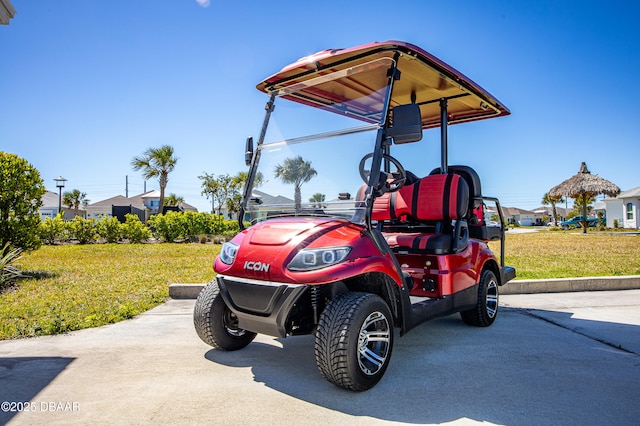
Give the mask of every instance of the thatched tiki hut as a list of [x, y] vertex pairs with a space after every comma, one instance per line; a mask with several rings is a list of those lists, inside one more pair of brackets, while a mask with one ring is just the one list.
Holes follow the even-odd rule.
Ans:
[[583, 224], [583, 233], [587, 233], [587, 207], [586, 198], [604, 194], [608, 196], [614, 197], [620, 193], [620, 188], [616, 185], [607, 180], [596, 175], [592, 175], [588, 169], [585, 162], [582, 162], [579, 172], [574, 176], [553, 187], [548, 194], [553, 197], [566, 196], [576, 199], [581, 199], [583, 207]]

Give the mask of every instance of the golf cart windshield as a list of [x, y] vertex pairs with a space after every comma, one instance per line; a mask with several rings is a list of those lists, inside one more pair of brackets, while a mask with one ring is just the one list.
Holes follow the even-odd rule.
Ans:
[[[269, 124], [263, 143], [256, 146], [259, 161], [250, 195], [246, 204], [245, 219], [253, 223], [272, 217], [298, 215], [333, 216], [362, 223], [364, 219], [364, 181], [358, 170], [360, 160], [373, 151], [387, 93], [387, 73], [394, 63], [390, 59], [384, 58], [289, 86], [274, 92], [277, 97], [304, 96], [305, 102], [275, 102], [276, 106], [270, 118]], [[342, 87], [353, 92], [337, 101], [327, 88]], [[321, 97], [323, 105], [315, 104], [316, 108], [309, 108], [308, 103], [315, 102]], [[308, 94], [312, 94], [317, 98], [311, 100]], [[368, 84], [359, 88], [365, 80]], [[330, 114], [325, 110], [330, 110], [336, 114]]]

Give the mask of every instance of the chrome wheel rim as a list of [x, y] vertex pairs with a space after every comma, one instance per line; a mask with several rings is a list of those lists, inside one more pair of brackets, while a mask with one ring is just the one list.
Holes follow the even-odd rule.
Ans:
[[498, 310], [498, 298], [499, 300], [498, 291], [498, 287], [496, 281], [492, 279], [487, 285], [486, 296], [486, 309], [488, 317], [493, 319], [496, 315]]
[[358, 340], [358, 361], [361, 371], [365, 374], [371, 376], [379, 372], [384, 366], [389, 354], [391, 339], [391, 330], [387, 318], [380, 312], [376, 311], [368, 315], [360, 329]]

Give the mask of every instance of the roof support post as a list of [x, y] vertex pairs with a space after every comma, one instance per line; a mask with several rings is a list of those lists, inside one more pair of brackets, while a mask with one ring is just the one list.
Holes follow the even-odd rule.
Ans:
[[448, 173], [448, 123], [447, 102], [447, 98], [441, 98], [440, 101], [441, 125], [441, 164], [440, 168], [442, 173], [444, 174]]
[[250, 168], [243, 192], [238, 219], [240, 230], [245, 230], [244, 221], [244, 216], [248, 202], [250, 198], [257, 172], [257, 167], [261, 153], [261, 147], [265, 138], [271, 114], [275, 108], [275, 104], [276, 92], [274, 91], [270, 93], [270, 99], [265, 106], [265, 110], [266, 112], [261, 130], [258, 140], [256, 149], [254, 152]]

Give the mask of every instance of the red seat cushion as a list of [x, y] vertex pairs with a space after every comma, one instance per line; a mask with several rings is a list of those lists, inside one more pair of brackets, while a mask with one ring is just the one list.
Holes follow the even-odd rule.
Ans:
[[385, 233], [384, 236], [390, 248], [397, 252], [407, 251], [413, 253], [447, 254], [451, 252], [452, 248], [452, 234], [420, 233]]
[[413, 184], [405, 186], [395, 192], [385, 194], [375, 199], [373, 207], [372, 220], [388, 220], [397, 219], [404, 215], [419, 221], [432, 221], [455, 220], [463, 218], [467, 212], [469, 200], [468, 196], [469, 190], [466, 181], [458, 175], [452, 174], [441, 174], [424, 177]]

